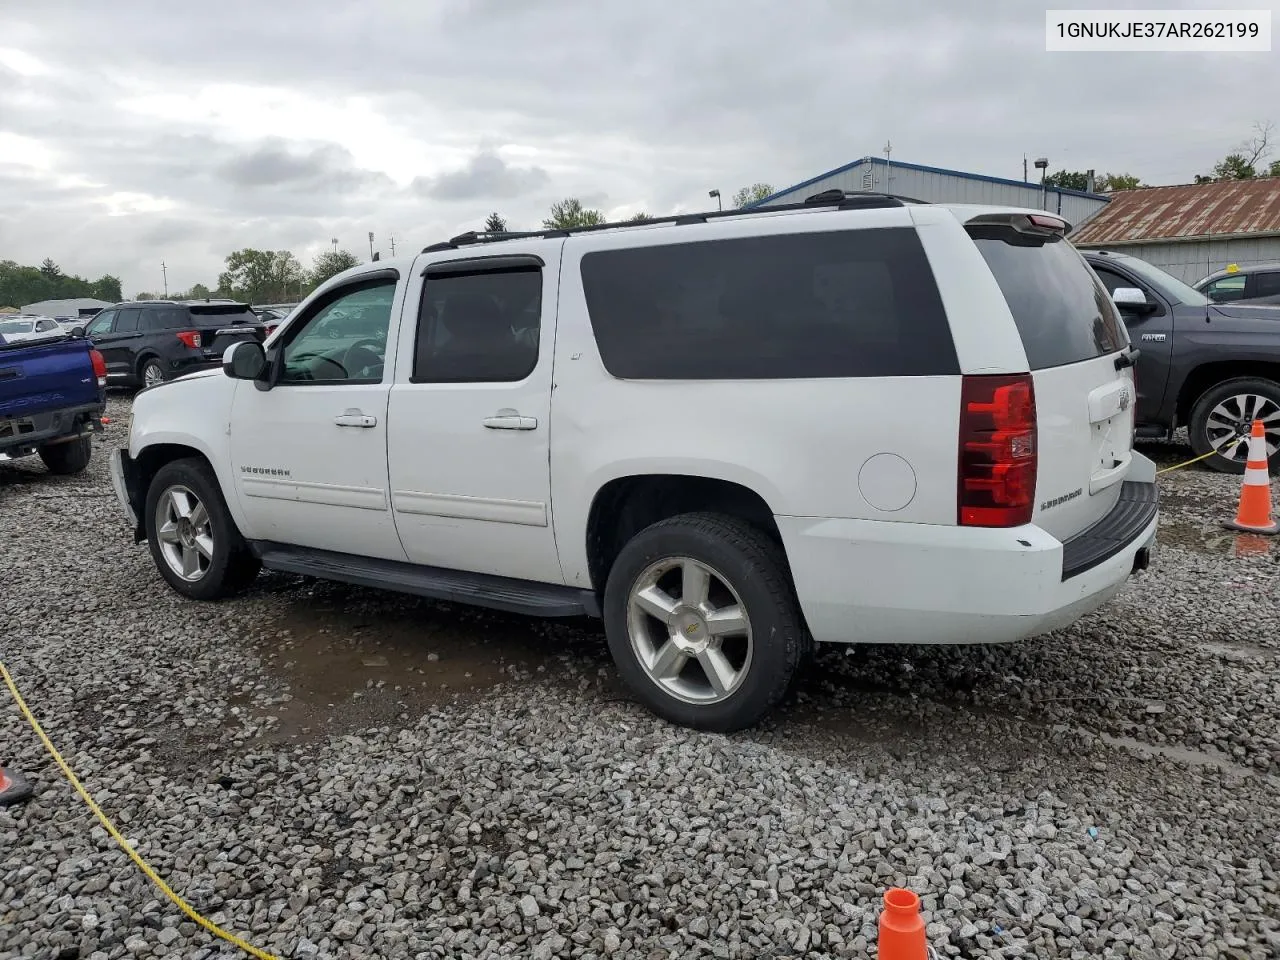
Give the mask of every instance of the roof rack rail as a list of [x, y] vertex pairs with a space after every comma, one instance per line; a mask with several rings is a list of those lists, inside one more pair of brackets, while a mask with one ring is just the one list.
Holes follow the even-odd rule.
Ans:
[[841, 209], [851, 209], [902, 206], [908, 204], [923, 204], [928, 202], [917, 199], [895, 194], [865, 191], [846, 191], [836, 188], [809, 196], [803, 201], [803, 205], [837, 205]]
[[682, 226], [692, 224], [704, 224], [714, 219], [811, 210], [818, 208], [842, 210], [884, 208], [927, 203], [918, 199], [890, 194], [865, 192], [849, 192], [836, 189], [815, 194], [798, 203], [781, 204], [769, 207], [756, 207], [681, 214], [638, 221], [611, 222], [567, 228], [549, 228], [531, 231], [468, 231], [453, 237], [424, 247], [422, 253], [454, 249], [469, 245], [529, 238], [555, 238], [603, 230], [624, 229], [662, 225]]

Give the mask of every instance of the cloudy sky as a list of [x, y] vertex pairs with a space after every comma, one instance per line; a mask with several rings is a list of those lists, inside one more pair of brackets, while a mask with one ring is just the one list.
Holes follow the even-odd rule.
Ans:
[[[495, 209], [515, 228], [536, 225], [554, 200], [573, 195], [613, 216], [706, 208], [711, 187], [726, 193], [758, 179], [783, 187], [893, 144], [893, 159], [1005, 176], [1021, 176], [1023, 154], [1049, 156], [1051, 167], [1134, 173], [1150, 183], [1186, 182], [1248, 136], [1255, 121], [1280, 120], [1280, 54], [1046, 54], [1044, 8], [1090, 5], [991, 0], [417, 0], [298, 0], [191, 2], [148, 0], [0, 2], [0, 258], [34, 264], [50, 256], [70, 273], [120, 275], [127, 295], [160, 288], [163, 259], [171, 290], [215, 281], [226, 252], [245, 246], [293, 250], [306, 265], [334, 239], [367, 258], [369, 230], [385, 257], [393, 235], [400, 253], [479, 225]], [[1277, 1], [1164, 3], [1159, 6], [1270, 8], [1280, 29]]]

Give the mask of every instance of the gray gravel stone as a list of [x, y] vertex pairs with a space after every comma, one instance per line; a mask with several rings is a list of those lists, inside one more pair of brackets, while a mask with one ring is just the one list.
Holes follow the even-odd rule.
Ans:
[[[1242, 556], [1216, 524], [1233, 510], [1239, 480], [1192, 469], [1162, 477], [1163, 543], [1156, 563], [1102, 610], [1051, 636], [1003, 647], [824, 649], [794, 698], [757, 730], [725, 738], [665, 726], [620, 695], [597, 629], [546, 624], [290, 577], [264, 574], [244, 596], [214, 606], [183, 601], [160, 582], [144, 546], [134, 546], [109, 491], [105, 453], [122, 439], [128, 401], [114, 398], [107, 434], [85, 476], [52, 479], [37, 462], [0, 463], [0, 654], [77, 773], [144, 856], [197, 909], [280, 956], [335, 960], [366, 958], [868, 956], [885, 887], [904, 884], [922, 894], [931, 942], [940, 957], [1274, 957], [1280, 949], [1280, 684], [1280, 543]], [[164, 900], [80, 805], [18, 715], [0, 694], [0, 757], [37, 783], [29, 804], [0, 811], [0, 959], [67, 957], [235, 957]], [[1184, 449], [1155, 450], [1170, 464]]]

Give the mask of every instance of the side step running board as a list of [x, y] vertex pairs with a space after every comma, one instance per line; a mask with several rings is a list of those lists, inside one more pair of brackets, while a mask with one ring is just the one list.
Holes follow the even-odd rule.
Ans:
[[249, 547], [268, 569], [424, 597], [528, 615], [551, 618], [588, 616], [598, 618], [602, 615], [595, 592], [570, 587], [357, 556], [263, 541], [250, 541]]

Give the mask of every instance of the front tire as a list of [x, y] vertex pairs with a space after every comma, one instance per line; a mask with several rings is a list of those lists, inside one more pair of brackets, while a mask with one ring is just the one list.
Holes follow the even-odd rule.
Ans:
[[235, 593], [253, 581], [260, 569], [260, 561], [249, 552], [233, 521], [212, 470], [201, 460], [185, 459], [168, 463], [157, 472], [148, 489], [144, 507], [147, 541], [157, 569], [173, 589], [187, 597], [200, 600], [217, 600]]
[[1188, 425], [1189, 438], [1194, 452], [1200, 456], [1211, 454], [1205, 462], [1215, 471], [1237, 475], [1244, 474], [1248, 455], [1248, 437], [1252, 419], [1263, 419], [1266, 431], [1269, 465], [1272, 470], [1280, 469], [1280, 383], [1262, 378], [1239, 378], [1223, 382], [1206, 391], [1194, 405]]
[[752, 726], [781, 701], [791, 687], [812, 646], [792, 585], [783, 549], [760, 530], [736, 518], [712, 513], [684, 514], [649, 526], [625, 544], [609, 573], [604, 600], [604, 622], [610, 650], [623, 681], [649, 709], [670, 722], [700, 730], [730, 732]]
[[92, 437], [87, 434], [74, 440], [39, 448], [38, 453], [49, 472], [56, 475], [73, 475], [83, 472], [88, 466], [92, 457]]

